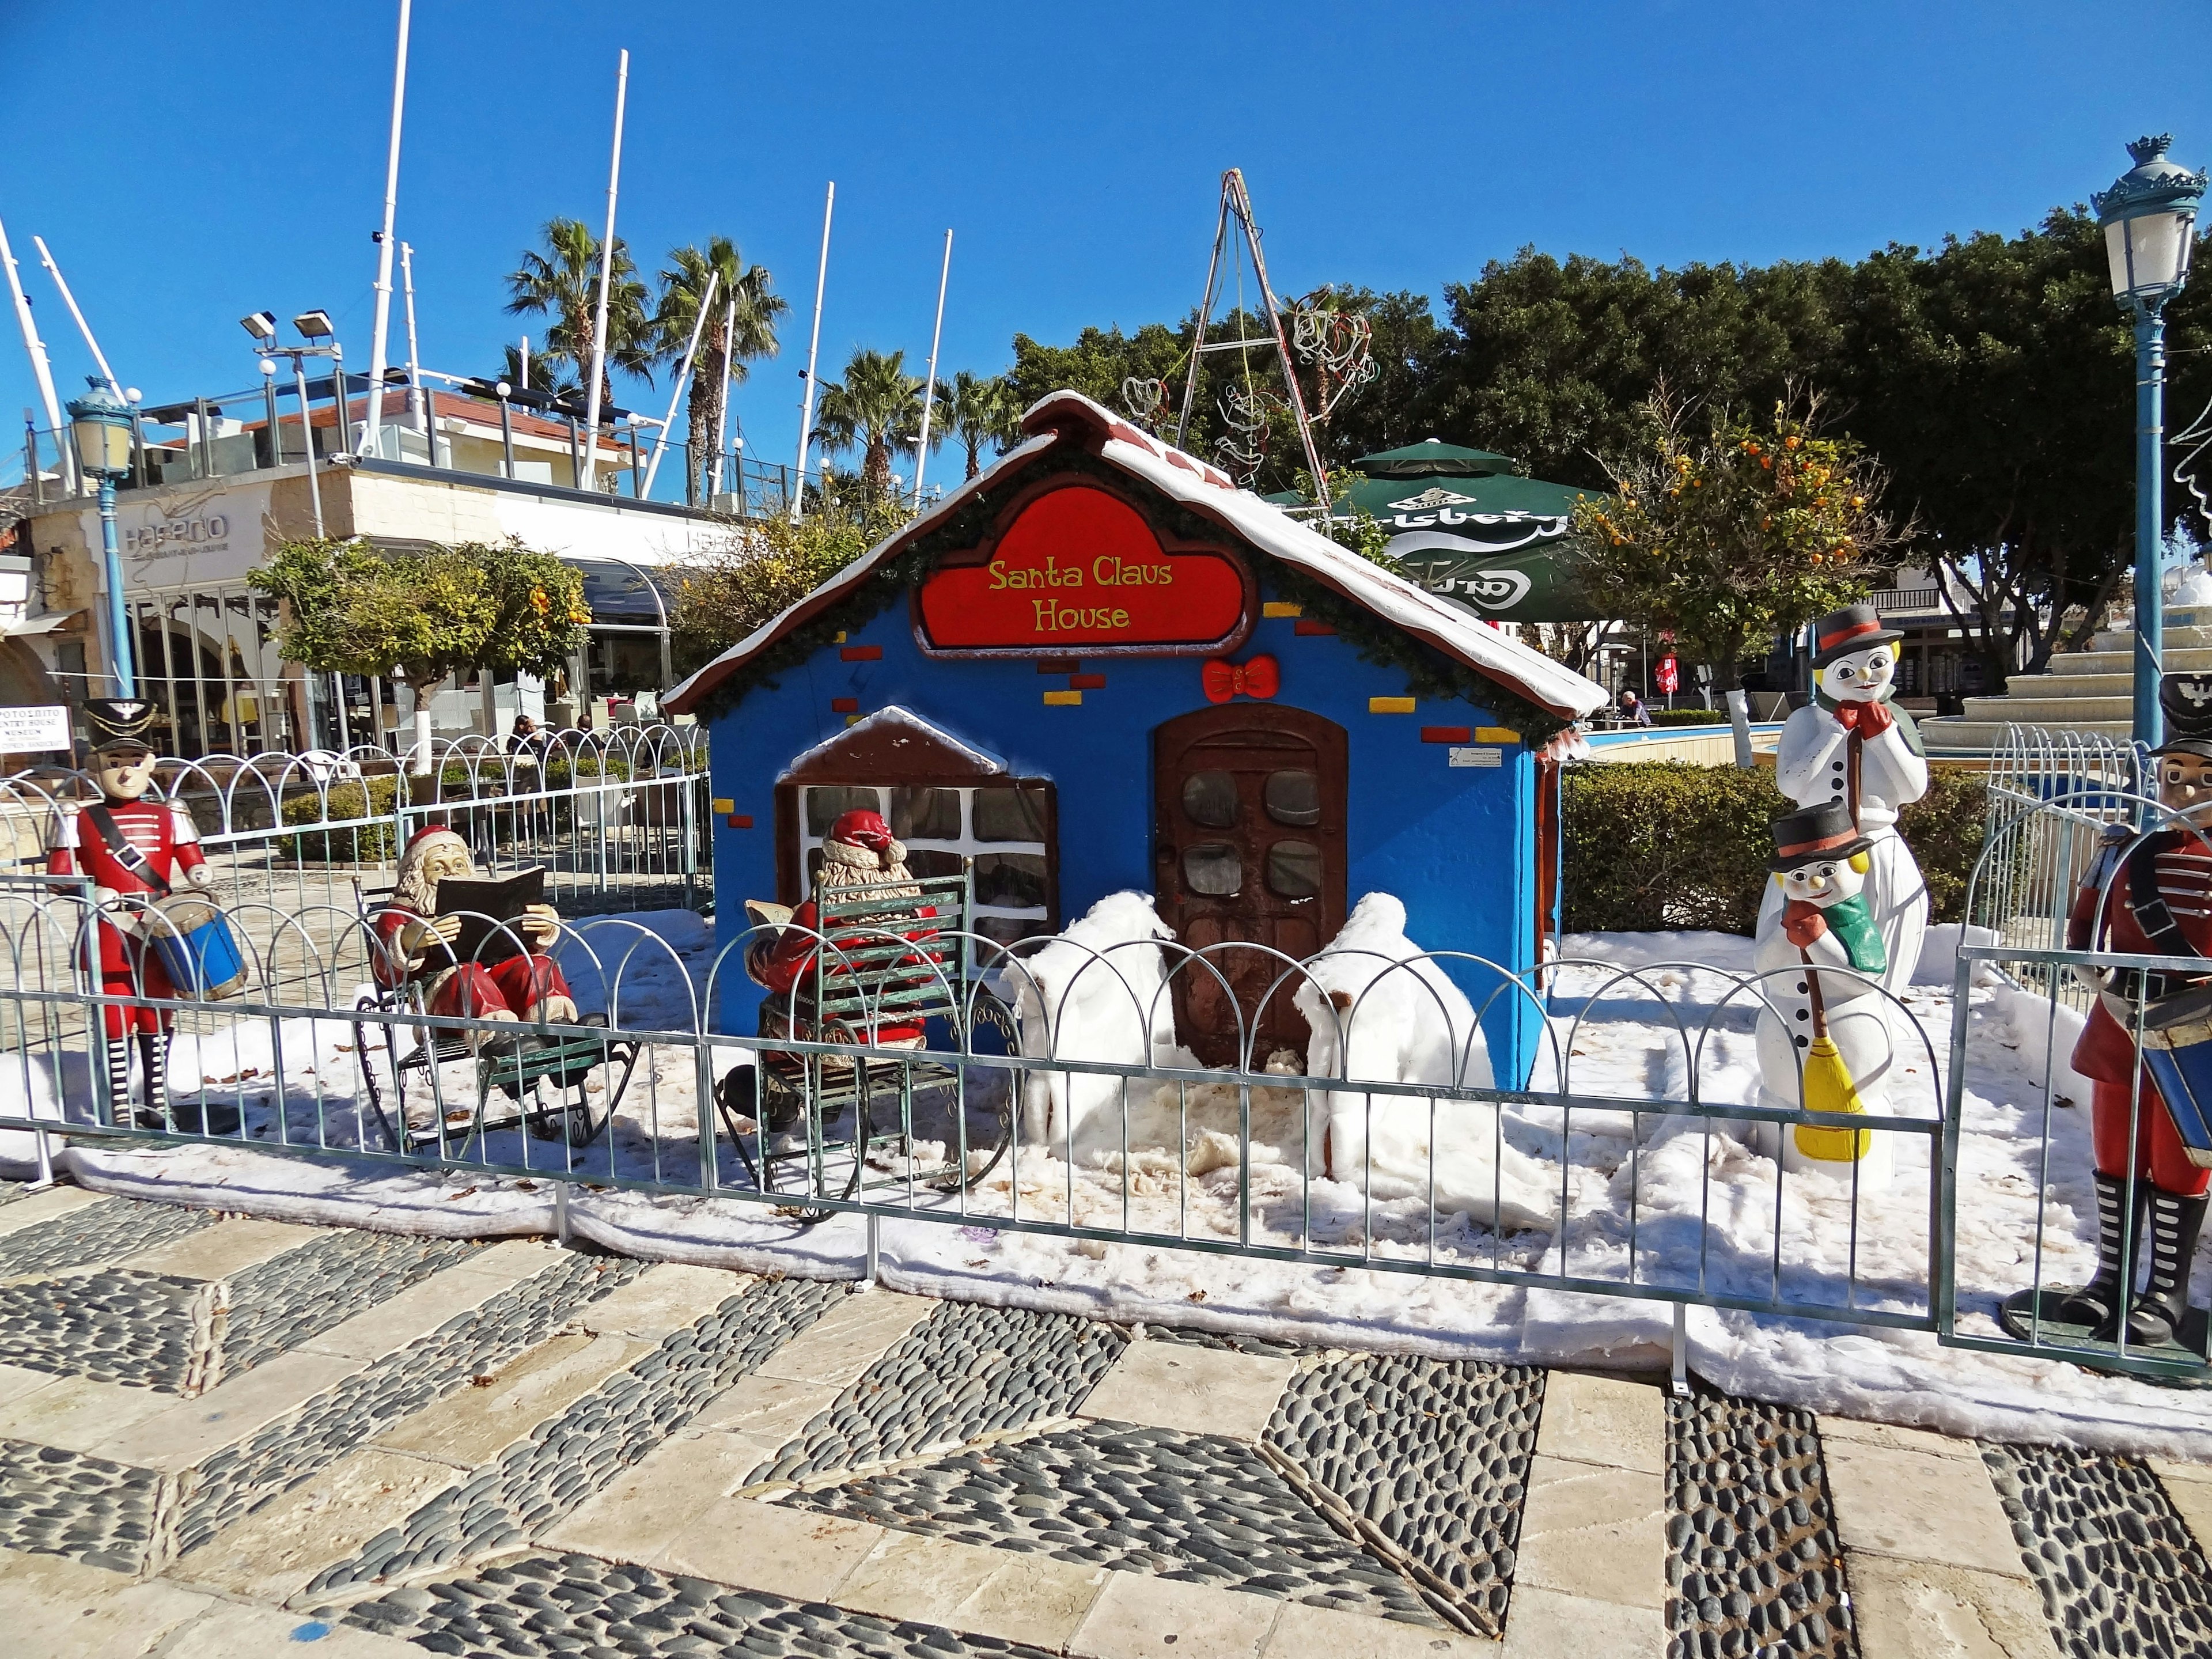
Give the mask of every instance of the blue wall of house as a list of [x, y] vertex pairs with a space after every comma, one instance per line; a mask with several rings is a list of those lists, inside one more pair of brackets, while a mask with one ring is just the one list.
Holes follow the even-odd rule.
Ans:
[[[833, 698], [856, 698], [863, 714], [895, 703], [1004, 762], [1015, 775], [1050, 778], [1057, 788], [1060, 898], [1063, 926], [1115, 890], [1152, 891], [1152, 732], [1165, 720], [1204, 707], [1199, 658], [1086, 659], [1084, 672], [1103, 673], [1106, 686], [1085, 691], [1080, 707], [1044, 705], [1042, 691], [1066, 687], [1065, 678], [1039, 674], [1033, 660], [952, 661], [923, 656], [900, 604], [851, 634], [847, 644], [881, 647], [880, 659], [849, 662], [832, 646], [711, 722], [713, 790], [754, 827], [737, 830], [718, 818], [714, 857], [718, 926], [724, 945], [744, 932], [744, 899], [775, 896], [774, 784], [796, 757], [845, 729], [848, 716], [831, 711]], [[1263, 618], [1236, 659], [1266, 652], [1281, 665], [1277, 703], [1318, 713], [1346, 728], [1349, 742], [1347, 909], [1370, 890], [1389, 891], [1406, 903], [1408, 936], [1425, 949], [1468, 951], [1525, 972], [1534, 952], [1534, 759], [1523, 745], [1506, 744], [1498, 769], [1449, 768], [1448, 745], [1422, 741], [1423, 726], [1496, 725], [1492, 713], [1458, 702], [1421, 700], [1412, 714], [1370, 714], [1369, 699], [1406, 695], [1402, 672], [1361, 660], [1355, 647], [1334, 635], [1296, 635], [1291, 618]], [[1454, 972], [1479, 1009], [1490, 999], [1485, 1028], [1499, 1081], [1516, 1085], [1526, 1078], [1538, 1037], [1538, 1016], [1525, 996], [1496, 995], [1497, 976], [1463, 966]], [[724, 1030], [752, 1032], [760, 994], [731, 957], [722, 976]], [[1273, 598], [1261, 560], [1261, 599]]]

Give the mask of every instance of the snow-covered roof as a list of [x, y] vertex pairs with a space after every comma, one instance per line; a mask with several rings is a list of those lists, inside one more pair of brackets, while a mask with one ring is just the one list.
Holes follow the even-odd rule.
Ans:
[[805, 771], [811, 763], [825, 760], [875, 738], [886, 738], [892, 747], [901, 749], [915, 744], [932, 746], [953, 754], [967, 763], [976, 775], [1003, 775], [1007, 769], [1004, 761], [954, 736], [902, 706], [894, 704], [875, 710], [794, 757], [787, 770], [794, 773]]
[[976, 494], [1062, 447], [1086, 451], [1221, 526], [1245, 549], [1291, 567], [1467, 667], [1565, 719], [1588, 714], [1607, 702], [1603, 687], [1477, 620], [1472, 614], [1351, 552], [1249, 491], [1238, 489], [1218, 468], [1156, 440], [1079, 393], [1063, 390], [1038, 401], [1022, 419], [1026, 441], [762, 628], [684, 680], [661, 701], [674, 714], [691, 713], [720, 684], [752, 658], [842, 598], [876, 568], [898, 554]]

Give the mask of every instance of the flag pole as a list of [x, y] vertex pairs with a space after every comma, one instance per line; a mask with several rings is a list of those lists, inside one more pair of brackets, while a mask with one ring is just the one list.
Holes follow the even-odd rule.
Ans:
[[925, 388], [925, 399], [917, 455], [915, 501], [917, 510], [921, 506], [924, 472], [928, 453], [933, 394], [937, 379], [937, 368], [953, 234], [949, 227], [945, 238], [932, 346]]
[[[399, 0], [398, 40], [390, 121], [386, 178], [375, 285], [376, 298], [370, 355], [368, 392], [358, 447], [362, 453], [373, 453], [381, 421], [381, 404], [389, 334], [397, 191], [398, 182], [411, 0]], [[345, 402], [342, 390], [339, 407], [343, 412]]]
[[[710, 270], [709, 282], [697, 307], [694, 327], [678, 375], [672, 387], [668, 410], [647, 464], [642, 494], [649, 496], [662, 454], [684, 386], [691, 374], [695, 357], [719, 280], [719, 271]], [[687, 445], [692, 441], [687, 434]]]
[[817, 272], [817, 286], [802, 406], [796, 473], [792, 489], [791, 521], [796, 525], [801, 519], [805, 466], [811, 440], [811, 428], [814, 404], [820, 328], [826, 279], [826, 268], [835, 196], [834, 180], [829, 183], [826, 198], [823, 235]]
[[0, 226], [0, 267], [3, 267], [15, 313], [41, 398], [41, 402], [61, 459], [61, 475], [66, 480], [73, 480], [75, 471], [72, 446], [62, 431], [63, 417], [52, 378], [49, 356], [36, 328], [31, 306], [22, 287], [18, 268], [7, 239], [4, 226]]
[[609, 306], [629, 54], [625, 48], [620, 53], [605, 231], [601, 251], [601, 267], [595, 314], [586, 415], [586, 464], [582, 479], [575, 481], [580, 488], [596, 489], [597, 441], [606, 343], [605, 338]]

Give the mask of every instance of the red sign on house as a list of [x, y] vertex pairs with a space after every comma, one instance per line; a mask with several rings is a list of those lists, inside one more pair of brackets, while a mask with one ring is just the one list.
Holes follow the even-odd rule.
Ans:
[[1089, 484], [1068, 484], [1033, 499], [996, 539], [974, 556], [944, 564], [924, 582], [914, 607], [917, 633], [924, 650], [939, 653], [1095, 656], [1125, 653], [1213, 653], [1238, 641], [1248, 630], [1253, 586], [1241, 565], [1221, 550], [1164, 547], [1141, 514], [1117, 496]]

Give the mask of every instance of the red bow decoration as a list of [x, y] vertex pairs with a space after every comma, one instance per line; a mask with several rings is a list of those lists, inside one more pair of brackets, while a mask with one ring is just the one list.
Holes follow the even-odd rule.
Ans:
[[1202, 684], [1206, 700], [1218, 705], [1241, 695], [1261, 700], [1273, 699], [1279, 687], [1279, 669], [1275, 657], [1261, 653], [1239, 665], [1222, 659], [1211, 659], [1203, 665]]

